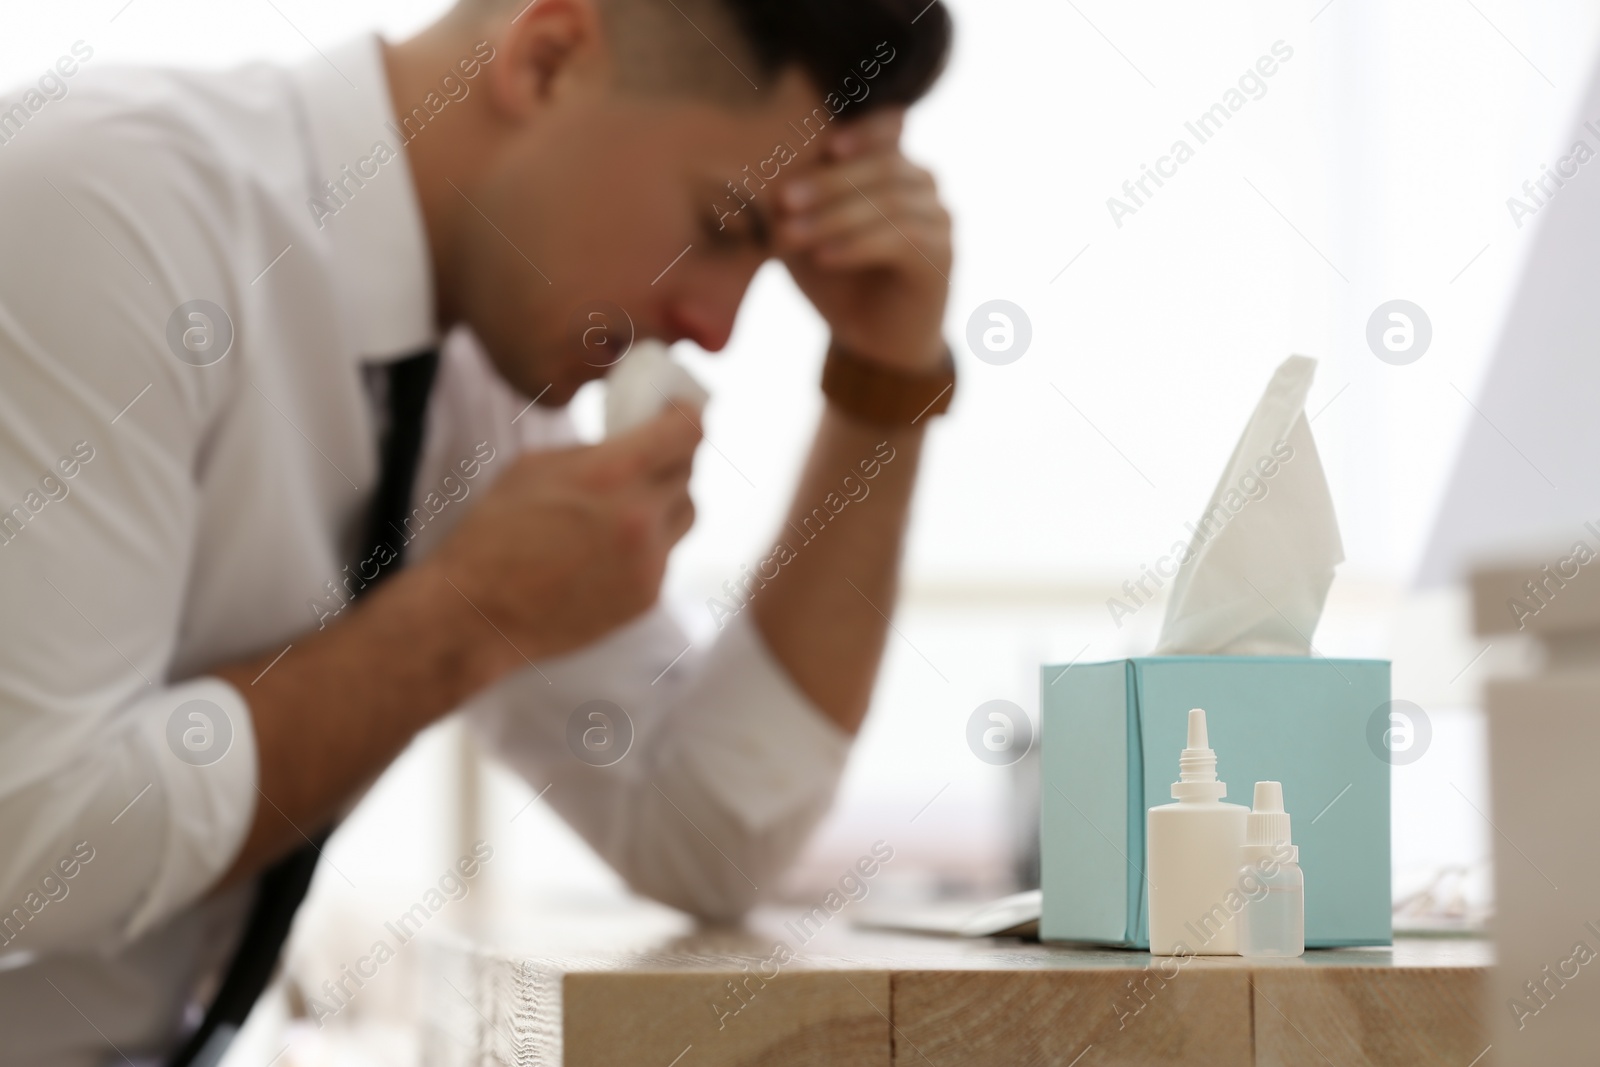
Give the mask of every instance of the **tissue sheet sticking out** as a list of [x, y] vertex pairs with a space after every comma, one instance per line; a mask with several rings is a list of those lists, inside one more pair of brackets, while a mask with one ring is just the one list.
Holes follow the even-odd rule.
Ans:
[[672, 360], [665, 345], [656, 340], [646, 339], [638, 342], [608, 373], [606, 381], [605, 416], [605, 436], [610, 437], [629, 431], [652, 418], [671, 401], [686, 407], [703, 407], [709, 396], [707, 390], [684, 368]]
[[1197, 526], [1174, 583], [1155, 654], [1307, 655], [1336, 567], [1344, 557], [1330, 494], [1304, 409], [1316, 362], [1304, 356], [1291, 356], [1278, 368], [1251, 417]]

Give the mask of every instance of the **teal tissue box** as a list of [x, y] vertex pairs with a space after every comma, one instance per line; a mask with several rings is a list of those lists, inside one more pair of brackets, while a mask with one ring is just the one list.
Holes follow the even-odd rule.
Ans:
[[1256, 780], [1281, 780], [1305, 879], [1305, 943], [1309, 947], [1391, 944], [1390, 764], [1371, 737], [1374, 720], [1386, 727], [1391, 668], [1387, 661], [1284, 657], [1173, 656], [1041, 668], [1041, 938], [1147, 948], [1145, 811], [1170, 802], [1191, 707], [1205, 708], [1219, 778], [1228, 785], [1227, 801], [1249, 806]]

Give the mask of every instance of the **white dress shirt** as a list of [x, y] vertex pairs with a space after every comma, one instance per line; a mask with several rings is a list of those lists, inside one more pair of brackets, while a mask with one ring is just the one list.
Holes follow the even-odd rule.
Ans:
[[[88, 71], [0, 151], [0, 795], [0, 1063], [88, 1065], [159, 1055], [179, 1038], [185, 1001], [232, 954], [253, 889], [207, 895], [242, 843], [260, 796], [248, 695], [206, 672], [226, 662], [285, 650], [280, 670], [320, 623], [336, 625], [343, 568], [370, 548], [359, 543], [377, 475], [379, 423], [370, 370], [436, 342], [425, 233], [404, 151], [376, 169], [332, 216], [311, 209], [323, 183], [371, 155], [378, 140], [398, 150], [379, 43], [370, 37], [292, 70], [261, 65], [222, 74], [132, 70]], [[510, 675], [467, 708], [480, 732], [637, 890], [701, 915], [732, 916], [789, 860], [831, 800], [848, 741], [796, 688], [741, 614], [709, 649], [694, 648], [660, 609], [586, 650]], [[471, 337], [457, 332], [443, 347], [414, 498], [420, 510], [411, 559], [430, 551], [519, 451], [572, 443], [566, 415], [535, 409], [496, 376]], [[621, 705], [635, 730], [631, 751], [613, 767], [589, 767], [568, 750], [569, 717], [594, 698]], [[234, 336], [226, 356], [206, 366], [206, 322], [173, 313], [195, 299], [223, 308]], [[178, 758], [192, 700], [210, 701], [227, 719], [196, 736], [204, 760]]]

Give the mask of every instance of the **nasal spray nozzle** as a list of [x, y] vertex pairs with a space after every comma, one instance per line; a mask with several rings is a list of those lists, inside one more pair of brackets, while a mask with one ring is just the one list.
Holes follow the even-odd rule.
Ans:
[[1209, 747], [1205, 709], [1195, 708], [1188, 712], [1187, 744], [1180, 754], [1180, 780], [1172, 784], [1171, 795], [1174, 799], [1187, 802], [1217, 801], [1227, 795], [1226, 784], [1217, 779], [1215, 751]]

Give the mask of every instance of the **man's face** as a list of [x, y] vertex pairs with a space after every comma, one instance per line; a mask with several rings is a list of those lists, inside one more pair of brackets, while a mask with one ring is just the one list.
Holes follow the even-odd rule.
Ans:
[[[768, 255], [765, 227], [780, 184], [817, 166], [823, 142], [804, 143], [802, 122], [821, 102], [804, 77], [794, 71], [753, 91], [760, 104], [737, 107], [691, 98], [653, 98], [611, 88], [571, 95], [509, 134], [477, 185], [460, 189], [470, 199], [446, 264], [453, 309], [480, 337], [499, 372], [523, 393], [547, 405], [564, 405], [584, 382], [603, 376], [633, 339], [690, 340], [711, 351], [727, 343], [738, 307], [754, 273]], [[782, 143], [794, 152], [787, 165], [774, 158]], [[743, 196], [753, 202], [735, 215]]]

